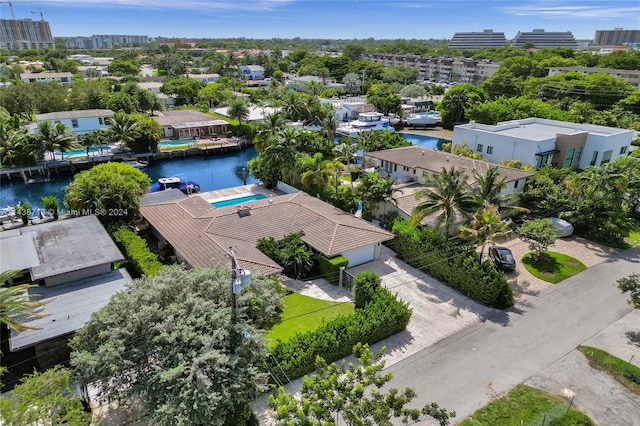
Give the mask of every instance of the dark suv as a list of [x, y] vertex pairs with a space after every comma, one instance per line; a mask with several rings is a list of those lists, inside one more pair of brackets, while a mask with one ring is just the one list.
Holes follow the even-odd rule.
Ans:
[[516, 265], [515, 260], [512, 253], [510, 249], [500, 246], [490, 246], [488, 250], [489, 256], [492, 260], [497, 268], [506, 271], [513, 271]]

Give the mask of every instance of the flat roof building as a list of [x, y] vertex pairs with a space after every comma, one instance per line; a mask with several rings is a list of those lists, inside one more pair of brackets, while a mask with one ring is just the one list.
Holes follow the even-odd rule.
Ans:
[[55, 48], [55, 45], [48, 22], [44, 20], [36, 21], [29, 19], [0, 19], [0, 49], [15, 49], [19, 50], [47, 48]]
[[612, 46], [630, 44], [636, 44], [640, 43], [640, 30], [625, 30], [619, 27], [612, 30], [595, 30], [594, 44], [599, 45]]
[[448, 46], [453, 49], [467, 49], [471, 50], [476, 49], [482, 49], [501, 48], [506, 46], [506, 38], [504, 32], [494, 32], [493, 29], [486, 29], [481, 32], [456, 32], [453, 37]]

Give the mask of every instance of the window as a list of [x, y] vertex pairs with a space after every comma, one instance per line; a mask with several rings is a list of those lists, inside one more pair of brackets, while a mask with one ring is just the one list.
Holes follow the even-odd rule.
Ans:
[[605, 164], [609, 163], [611, 160], [612, 154], [612, 150], [608, 150], [603, 153], [603, 156], [600, 164], [602, 165]]
[[594, 151], [592, 158], [590, 162], [590, 166], [595, 166], [597, 158], [599, 153], [598, 151]]
[[573, 164], [576, 164], [580, 162], [583, 148], [581, 147], [577, 147], [575, 150], [575, 152], [573, 160]]
[[517, 188], [518, 188], [519, 184], [519, 180], [515, 180], [517, 181], [514, 181], [514, 189]]
[[100, 125], [104, 125], [104, 119], [101, 117], [99, 117], [98, 120]]
[[394, 172], [397, 172], [397, 164], [394, 164]]
[[416, 174], [416, 169], [413, 169], [413, 174]]
[[627, 151], [627, 146], [624, 146], [620, 148], [620, 155], [622, 155], [626, 153]]
[[71, 120], [72, 126], [73, 128], [77, 128], [79, 127], [78, 122], [78, 120], [77, 119], [73, 119]]
[[483, 144], [478, 144], [476, 148], [477, 153], [478, 152], [482, 152], [483, 150]]
[[573, 163], [573, 159], [575, 151], [575, 149], [571, 149], [569, 150], [568, 150], [564, 163], [564, 167], [567, 168], [571, 167], [572, 163]]
[[493, 154], [493, 146], [487, 146], [487, 154]]

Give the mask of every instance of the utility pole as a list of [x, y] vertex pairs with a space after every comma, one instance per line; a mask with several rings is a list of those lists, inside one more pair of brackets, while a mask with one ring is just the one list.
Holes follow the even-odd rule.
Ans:
[[231, 261], [231, 303], [232, 315], [231, 319], [232, 323], [235, 323], [237, 318], [237, 297], [240, 293], [242, 289], [248, 287], [251, 281], [251, 273], [247, 270], [240, 269], [236, 257], [236, 248], [230, 247], [227, 255]]

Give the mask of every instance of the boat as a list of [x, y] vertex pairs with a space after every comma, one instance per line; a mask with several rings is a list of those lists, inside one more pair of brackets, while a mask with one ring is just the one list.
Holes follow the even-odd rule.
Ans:
[[344, 124], [340, 126], [336, 129], [336, 133], [356, 138], [362, 131], [380, 130], [384, 130], [394, 134], [395, 130], [390, 123], [389, 118], [385, 118], [382, 113], [374, 112], [366, 112], [358, 114], [358, 119]]
[[134, 167], [138, 169], [142, 169], [148, 166], [149, 163], [147, 161], [139, 160], [134, 160], [130, 161], [125, 161], [125, 163]]
[[5, 208], [0, 208], [0, 223], [4, 222], [5, 221], [12, 221], [15, 216], [15, 208], [13, 207], [8, 206]]
[[407, 124], [413, 126], [434, 126], [441, 121], [441, 116], [439, 112], [429, 111], [431, 112], [419, 113], [415, 113], [410, 115], [406, 120]]
[[198, 183], [184, 179], [177, 176], [173, 177], [169, 177], [161, 178], [155, 183], [151, 185], [150, 192], [159, 192], [168, 189], [178, 189], [186, 194], [198, 193], [200, 190], [200, 186]]

